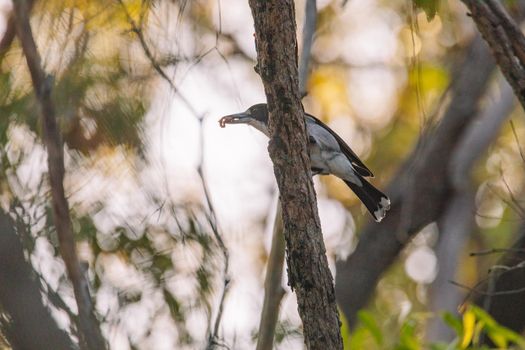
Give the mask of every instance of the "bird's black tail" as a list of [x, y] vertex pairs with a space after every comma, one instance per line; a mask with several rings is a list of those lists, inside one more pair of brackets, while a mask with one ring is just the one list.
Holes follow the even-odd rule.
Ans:
[[357, 185], [353, 183], [346, 181], [345, 182], [361, 201], [373, 217], [376, 222], [380, 222], [386, 215], [386, 211], [390, 209], [390, 201], [388, 197], [383, 193], [376, 188], [366, 180], [360, 176], [359, 177], [362, 182], [362, 186]]

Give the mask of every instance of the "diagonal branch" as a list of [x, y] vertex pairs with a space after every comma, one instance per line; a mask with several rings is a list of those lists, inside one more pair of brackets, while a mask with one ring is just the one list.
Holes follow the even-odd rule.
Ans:
[[[14, 39], [16, 34], [15, 21], [13, 14], [10, 14], [6, 24], [6, 28], [2, 38], [0, 41], [0, 62], [2, 61], [6, 54], [9, 50]], [[27, 0], [28, 6], [28, 11], [30, 11], [34, 3], [34, 0]]]
[[81, 343], [85, 343], [88, 349], [97, 350], [107, 348], [99, 327], [98, 322], [94, 314], [93, 305], [89, 292], [88, 283], [83, 274], [79, 263], [72, 229], [68, 203], [66, 199], [63, 183], [65, 170], [64, 163], [63, 145], [56, 119], [54, 106], [51, 97], [53, 79], [45, 73], [42, 67], [41, 59], [36, 47], [29, 21], [29, 9], [28, 2], [23, 0], [13, 2], [17, 35], [21, 43], [30, 73], [36, 96], [40, 109], [40, 115], [43, 128], [43, 137], [48, 153], [48, 166], [55, 225], [59, 241], [59, 249], [66, 266], [69, 277], [72, 283], [78, 308], [79, 320], [78, 326], [81, 337]]

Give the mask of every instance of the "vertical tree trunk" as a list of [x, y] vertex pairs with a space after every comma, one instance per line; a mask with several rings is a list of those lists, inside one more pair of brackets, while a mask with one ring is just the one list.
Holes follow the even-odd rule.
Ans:
[[289, 284], [297, 294], [299, 313], [303, 322], [305, 344], [310, 349], [342, 349], [342, 339], [340, 333], [340, 324], [337, 311], [333, 281], [328, 265], [317, 209], [316, 197], [311, 176], [303, 109], [300, 99], [297, 66], [297, 50], [295, 12], [293, 0], [249, 0], [255, 24], [255, 34], [258, 57], [258, 64], [256, 68], [263, 81], [270, 114], [269, 126], [271, 135], [269, 153], [274, 165], [274, 171], [280, 192], [287, 250]]

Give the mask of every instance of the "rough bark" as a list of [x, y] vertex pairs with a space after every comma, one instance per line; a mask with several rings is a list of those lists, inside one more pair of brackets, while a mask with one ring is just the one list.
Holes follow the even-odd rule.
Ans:
[[394, 261], [402, 249], [417, 232], [426, 225], [438, 219], [446, 208], [452, 189], [449, 179], [448, 166], [456, 146], [469, 123], [476, 119], [479, 101], [485, 92], [488, 81], [494, 69], [494, 64], [489, 52], [481, 38], [477, 37], [469, 47], [463, 63], [456, 70], [455, 79], [450, 90], [452, 98], [442, 119], [436, 129], [423, 135], [415, 150], [390, 184], [387, 191], [392, 201], [391, 209], [385, 219], [379, 224], [374, 223], [365, 227], [355, 250], [348, 260], [337, 263], [336, 288], [339, 305], [347, 318], [351, 327], [355, 327], [357, 311], [364, 307], [372, 295], [379, 278]]
[[[479, 31], [487, 42], [502, 72], [512, 87], [521, 104], [525, 109], [525, 37], [518, 26], [507, 12], [502, 4], [501, 0], [462, 0], [468, 8], [473, 19]], [[518, 4], [523, 11], [523, 2], [518, 2]]]
[[37, 349], [50, 350], [75, 349], [76, 347], [66, 333], [60, 329], [43, 303], [39, 283], [30, 264], [25, 260], [22, 244], [14, 229], [14, 224], [4, 212], [0, 211], [0, 309], [8, 316], [9, 320], [5, 333], [14, 349]]
[[257, 69], [263, 81], [270, 115], [269, 126], [271, 137], [268, 147], [280, 193], [287, 251], [289, 284], [297, 295], [299, 313], [303, 322], [304, 340], [308, 349], [343, 349], [332, 277], [328, 265], [317, 209], [316, 197], [311, 176], [303, 109], [301, 104], [298, 81], [296, 28], [294, 4], [292, 0], [249, 0], [255, 26], [256, 47], [258, 55]]
[[93, 305], [89, 292], [88, 285], [78, 260], [75, 241], [73, 234], [68, 203], [66, 199], [63, 183], [65, 171], [62, 139], [58, 127], [55, 114], [55, 109], [51, 97], [51, 92], [53, 84], [52, 78], [45, 73], [42, 67], [41, 59], [36, 47], [29, 21], [29, 10], [28, 1], [20, 0], [13, 2], [16, 31], [24, 53], [38, 103], [43, 130], [43, 140], [48, 152], [48, 167], [54, 217], [54, 221], [59, 241], [59, 247], [60, 253], [65, 263], [69, 278], [72, 283], [78, 308], [78, 326], [81, 337], [81, 343], [86, 345], [88, 349], [98, 350], [106, 348], [105, 341], [100, 331], [97, 319], [94, 314]]

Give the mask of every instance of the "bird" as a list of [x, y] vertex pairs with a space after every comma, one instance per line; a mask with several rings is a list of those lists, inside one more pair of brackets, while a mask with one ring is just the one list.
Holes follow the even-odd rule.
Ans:
[[[346, 184], [356, 195], [365, 206], [376, 222], [380, 222], [385, 216], [390, 207], [390, 198], [371, 184], [366, 178], [374, 176], [372, 172], [338, 134], [320, 120], [312, 115], [305, 113], [305, 119], [308, 136], [308, 149], [310, 157], [312, 175], [333, 175], [343, 180]], [[243, 112], [222, 117], [218, 122], [223, 129], [228, 124], [244, 124], [252, 126], [270, 138], [268, 124], [269, 116], [267, 104], [261, 103], [252, 106]]]

